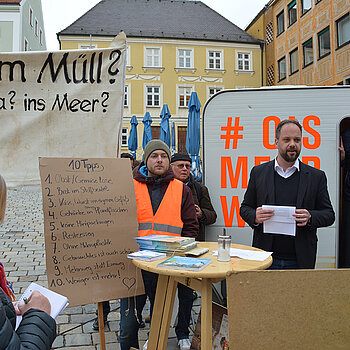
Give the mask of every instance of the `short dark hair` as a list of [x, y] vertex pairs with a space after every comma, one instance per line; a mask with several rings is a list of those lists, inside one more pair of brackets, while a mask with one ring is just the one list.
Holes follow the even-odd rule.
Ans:
[[128, 158], [132, 160], [134, 160], [134, 157], [129, 153], [121, 153], [121, 158]]
[[289, 124], [293, 124], [299, 127], [299, 128], [302, 134], [302, 127], [298, 120], [288, 119], [284, 119], [286, 120], [282, 120], [277, 126], [276, 131], [276, 139], [279, 139], [281, 130], [284, 125]]

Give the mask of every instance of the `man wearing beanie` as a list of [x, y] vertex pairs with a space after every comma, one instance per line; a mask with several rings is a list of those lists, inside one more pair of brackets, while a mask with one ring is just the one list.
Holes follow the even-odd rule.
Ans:
[[[144, 159], [135, 172], [134, 177], [134, 181], [139, 229], [139, 236], [151, 235], [152, 234], [197, 237], [199, 228], [192, 195], [190, 189], [181, 182], [175, 179], [174, 174], [170, 166], [170, 151], [168, 146], [163, 142], [159, 140], [151, 140], [146, 146], [144, 150]], [[120, 340], [121, 350], [129, 350], [130, 346], [138, 349], [138, 331], [139, 325], [134, 311], [142, 300], [138, 297], [127, 298], [121, 299], [120, 306], [121, 317], [120, 326]], [[146, 293], [150, 301], [150, 312], [152, 317], [152, 315], [157, 283], [158, 275], [147, 271], [142, 271], [142, 275]], [[184, 350], [190, 348], [179, 340], [180, 349]], [[142, 349], [147, 350], [147, 341]]]
[[197, 239], [200, 241], [205, 241], [205, 226], [215, 223], [217, 215], [212, 205], [208, 189], [205, 185], [196, 181], [190, 172], [192, 160], [188, 154], [182, 153], [175, 153], [171, 159], [171, 164], [173, 172], [174, 172], [175, 178], [185, 183], [191, 190], [193, 196], [198, 222], [199, 220], [199, 234]]

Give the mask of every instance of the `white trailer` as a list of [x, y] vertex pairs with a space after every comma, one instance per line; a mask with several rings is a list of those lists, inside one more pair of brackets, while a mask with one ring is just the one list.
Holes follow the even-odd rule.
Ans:
[[224, 226], [232, 238], [231, 242], [252, 245], [252, 229], [239, 217], [239, 210], [247, 185], [251, 168], [255, 165], [274, 159], [277, 153], [274, 143], [275, 137], [275, 128], [281, 119], [296, 118], [303, 126], [302, 147], [300, 158], [303, 162], [323, 170], [327, 174], [329, 192], [336, 217], [335, 223], [330, 227], [318, 229], [318, 250], [316, 268], [338, 268], [339, 251], [342, 255], [342, 248], [339, 244], [339, 238], [343, 234], [340, 229], [341, 211], [341, 173], [339, 148], [340, 142], [340, 130], [344, 125], [345, 118], [350, 118], [350, 86], [310, 87], [289, 86], [287, 87], [234, 90], [223, 90], [208, 100], [204, 108], [202, 122], [203, 144], [203, 163], [204, 183], [208, 187], [213, 205], [218, 215], [216, 223], [206, 228], [206, 240], [217, 241], [217, 235], [222, 233]]

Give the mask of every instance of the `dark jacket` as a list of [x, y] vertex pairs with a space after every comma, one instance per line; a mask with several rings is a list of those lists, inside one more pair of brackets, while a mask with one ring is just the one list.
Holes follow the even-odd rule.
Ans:
[[[311, 223], [303, 227], [296, 227], [295, 246], [298, 268], [314, 268], [315, 266], [317, 247], [317, 228], [329, 226], [333, 224], [335, 216], [330, 199], [327, 187], [327, 180], [324, 172], [300, 162], [300, 179], [297, 196], [296, 209], [307, 209], [311, 215]], [[253, 246], [264, 250], [271, 251], [273, 243], [273, 234], [263, 233], [263, 224], [254, 225], [256, 209], [264, 204], [269, 205], [275, 205], [274, 170], [274, 160], [254, 167], [251, 172], [248, 186], [240, 210], [241, 217], [254, 229], [253, 242]]]
[[194, 202], [196, 204], [199, 206], [203, 213], [203, 216], [199, 220], [199, 230], [198, 241], [205, 241], [205, 226], [212, 224], [216, 222], [217, 215], [212, 205], [208, 189], [204, 184], [200, 183], [194, 179], [194, 177], [190, 174], [189, 180], [187, 184], [190, 188], [193, 196]]
[[0, 333], [1, 337], [0, 342], [0, 350], [26, 350], [24, 349], [42, 350], [51, 349], [51, 346], [56, 336], [56, 323], [53, 318], [43, 311], [35, 309], [31, 309], [24, 313], [22, 320], [16, 332], [14, 329], [16, 324], [16, 317], [15, 310], [10, 300], [0, 287]]
[[[154, 211], [155, 212], [159, 205], [165, 193], [170, 181], [174, 180], [174, 174], [170, 166], [168, 170], [164, 175], [157, 178], [146, 176], [141, 172], [143, 172], [142, 168], [144, 164], [141, 162], [139, 169], [138, 167], [134, 174], [134, 179], [142, 183], [146, 183], [148, 188], [152, 204]], [[181, 218], [183, 222], [183, 226], [181, 235], [187, 237], [198, 237], [199, 226], [195, 210], [193, 199], [190, 188], [183, 183], [183, 191], [181, 209]], [[160, 186], [159, 198], [154, 198], [155, 195], [153, 191], [154, 186], [159, 186]], [[153, 204], [156, 202], [158, 204]]]

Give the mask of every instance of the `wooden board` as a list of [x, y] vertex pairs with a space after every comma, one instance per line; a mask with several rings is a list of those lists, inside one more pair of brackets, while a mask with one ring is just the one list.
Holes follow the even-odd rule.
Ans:
[[227, 278], [230, 349], [237, 350], [265, 350], [281, 349], [285, 350], [308, 349], [336, 350], [341, 349], [348, 350], [350, 346], [350, 270], [300, 270], [278, 271], [255, 271], [234, 273]]

